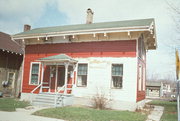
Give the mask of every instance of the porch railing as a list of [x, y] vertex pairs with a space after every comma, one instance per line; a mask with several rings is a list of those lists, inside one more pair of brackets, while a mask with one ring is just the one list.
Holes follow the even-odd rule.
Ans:
[[[57, 103], [60, 99], [62, 102], [62, 106], [63, 104], [63, 100], [64, 96], [63, 98], [64, 93], [66, 95], [70, 94], [68, 92], [70, 91], [71, 94], [72, 90], [73, 84], [66, 84], [68, 85], [64, 85], [59, 89], [58, 89], [55, 95], [55, 105], [54, 103], [55, 107], [57, 107]], [[62, 92], [61, 93], [61, 91], [62, 91]]]
[[31, 102], [32, 104], [33, 96], [34, 92], [43, 85], [41, 84], [43, 83], [40, 84], [35, 88], [31, 91]]

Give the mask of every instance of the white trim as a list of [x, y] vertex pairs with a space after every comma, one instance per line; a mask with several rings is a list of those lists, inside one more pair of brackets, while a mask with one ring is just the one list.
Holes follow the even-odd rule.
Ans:
[[[123, 89], [124, 85], [123, 87], [124, 74], [124, 64], [122, 63], [111, 63], [111, 69], [110, 67], [111, 72], [111, 76], [110, 85], [110, 89]], [[113, 87], [112, 82], [113, 82], [112, 77], [112, 65], [122, 65], [123, 69], [122, 80], [122, 87], [118, 88], [117, 87]]]
[[[22, 92], [22, 90], [24, 79], [24, 68], [25, 62], [24, 64], [25, 58], [25, 50], [23, 56], [23, 57], [22, 70], [21, 75], [22, 73], [21, 78], [22, 76], [21, 81], [21, 87], [20, 92]], [[25, 49], [25, 48], [24, 47], [24, 49]]]
[[[39, 85], [40, 77], [40, 69], [41, 63], [39, 62], [31, 62], [30, 67], [29, 80], [29, 85]], [[34, 64], [39, 64], [39, 68], [38, 77], [38, 83], [36, 84], [31, 84], [31, 77], [32, 73], [31, 75], [32, 69], [32, 65]]]
[[[76, 87], [85, 88], [89, 87], [88, 86], [88, 82], [89, 78], [88, 80], [89, 75], [88, 77], [89, 73], [89, 63], [87, 62], [79, 62], [81, 63], [77, 63], [76, 77], [76, 85], [75, 83]], [[86, 86], [78, 86], [78, 68], [79, 64], [87, 64], [87, 79]]]
[[145, 72], [146, 74], [146, 69], [144, 65], [143, 70], [143, 91], [145, 91], [145, 83], [146, 75]]
[[142, 77], [142, 71], [143, 65], [142, 67], [141, 63], [139, 63], [138, 68], [139, 75], [138, 78], [138, 91], [142, 91], [142, 82], [143, 84], [142, 80], [143, 82]]
[[109, 28], [98, 29], [82, 30], [72, 31], [56, 32], [43, 33], [37, 34], [30, 34], [25, 36], [23, 35], [17, 35], [11, 36], [14, 40], [17, 39], [23, 39], [21, 40], [25, 39], [36, 38], [41, 37], [39, 38], [44, 37], [60, 36], [76, 35], [86, 34], [90, 34], [105, 33], [105, 32], [107, 33], [120, 32], [141, 31], [150, 31], [150, 26], [139, 26], [135, 27], [125, 27]]

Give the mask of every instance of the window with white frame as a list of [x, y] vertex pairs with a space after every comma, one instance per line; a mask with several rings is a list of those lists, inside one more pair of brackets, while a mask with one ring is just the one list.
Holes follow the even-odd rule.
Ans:
[[32, 62], [34, 63], [31, 63], [30, 77], [30, 84], [35, 85], [37, 85], [39, 82], [39, 76], [40, 70], [39, 72], [40, 68], [40, 63], [36, 62]]
[[112, 64], [112, 88], [122, 88], [123, 84], [123, 64]]
[[88, 68], [88, 64], [78, 64], [77, 78], [77, 86], [87, 86], [87, 76], [88, 72], [87, 74]]

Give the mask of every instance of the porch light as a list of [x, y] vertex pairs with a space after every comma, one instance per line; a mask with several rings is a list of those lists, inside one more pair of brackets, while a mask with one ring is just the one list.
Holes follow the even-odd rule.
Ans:
[[94, 39], [96, 36], [95, 32], [93, 35]]
[[151, 34], [153, 34], [153, 30], [151, 28], [150, 33]]
[[104, 37], [108, 36], [107, 35], [107, 33], [104, 33]]
[[131, 39], [131, 35], [129, 30], [128, 33], [128, 35]]
[[66, 39], [66, 38], [65, 34], [63, 38]]
[[46, 36], [45, 40], [48, 40], [48, 37]]
[[38, 36], [37, 40], [39, 41], [40, 39]]
[[26, 40], [22, 39], [23, 42]]
[[74, 39], [75, 37], [73, 34], [72, 38]]

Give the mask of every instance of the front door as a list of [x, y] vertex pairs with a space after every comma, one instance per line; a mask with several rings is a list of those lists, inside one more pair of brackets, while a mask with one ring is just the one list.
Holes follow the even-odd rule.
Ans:
[[64, 86], [65, 82], [65, 67], [63, 66], [59, 66], [58, 69], [58, 74], [57, 87], [61, 87]]

